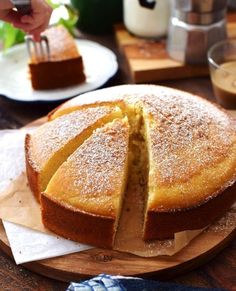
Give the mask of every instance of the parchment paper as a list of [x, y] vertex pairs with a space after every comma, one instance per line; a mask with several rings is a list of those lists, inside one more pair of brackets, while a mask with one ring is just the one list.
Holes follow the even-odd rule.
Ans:
[[[84, 250], [91, 248], [91, 246], [84, 245], [58, 237], [48, 233], [41, 223], [39, 206], [30, 192], [27, 186], [26, 178], [24, 173], [25, 169], [24, 156], [24, 141], [26, 130], [5, 130], [0, 132], [0, 213], [0, 217], [16, 223], [16, 224], [3, 220], [4, 227], [12, 250], [15, 261], [19, 264], [31, 261], [54, 257], [63, 255]], [[43, 230], [44, 232], [33, 230], [32, 227], [36, 229]], [[22, 225], [30, 226], [32, 228], [28, 228]]]

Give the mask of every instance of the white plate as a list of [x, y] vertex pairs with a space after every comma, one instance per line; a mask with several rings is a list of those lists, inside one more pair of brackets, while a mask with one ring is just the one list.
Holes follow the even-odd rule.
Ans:
[[27, 60], [28, 62], [28, 56], [25, 44], [18, 45], [10, 49], [5, 53], [0, 53], [0, 94], [17, 101], [56, 101], [66, 99], [91, 90], [98, 88], [108, 81], [117, 71], [118, 65], [115, 54], [110, 50], [103, 46], [94, 42], [86, 40], [76, 40], [77, 45], [83, 58], [86, 78], [86, 82], [78, 85], [54, 90], [32, 90], [31, 83], [29, 78]]

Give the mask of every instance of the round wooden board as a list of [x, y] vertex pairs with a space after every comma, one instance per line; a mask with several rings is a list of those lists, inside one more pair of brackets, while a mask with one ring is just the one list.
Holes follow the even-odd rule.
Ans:
[[[131, 254], [114, 251], [95, 248], [85, 251], [55, 258], [48, 259], [22, 264], [28, 269], [45, 276], [63, 281], [75, 281], [97, 275], [101, 273], [107, 273], [117, 275], [147, 277], [152, 276], [158, 279], [168, 279], [190, 270], [206, 262], [216, 255], [220, 251], [232, 240], [236, 233], [236, 227], [232, 230], [224, 230], [223, 232], [215, 231], [208, 231], [204, 232], [194, 239], [189, 245], [173, 256], [162, 256], [150, 258], [139, 257]], [[0, 248], [5, 252], [12, 257], [11, 249], [5, 233], [2, 223], [0, 225]]]
[[[68, 282], [75, 281], [95, 276], [101, 273], [107, 273], [115, 275], [146, 277], [151, 276], [156, 279], [168, 279], [193, 269], [208, 261], [223, 249], [236, 235], [236, 226], [233, 230], [215, 231], [207, 231], [202, 233], [194, 239], [186, 247], [176, 254], [172, 256], [161, 256], [150, 258], [145, 258], [130, 254], [111, 250], [100, 249], [96, 248], [81, 252], [54, 258], [22, 264], [23, 266], [30, 270], [50, 278]], [[0, 248], [6, 253], [13, 258], [11, 249], [2, 223], [0, 219]], [[26, 126], [27, 127], [40, 125], [46, 121], [46, 116], [34, 121]]]

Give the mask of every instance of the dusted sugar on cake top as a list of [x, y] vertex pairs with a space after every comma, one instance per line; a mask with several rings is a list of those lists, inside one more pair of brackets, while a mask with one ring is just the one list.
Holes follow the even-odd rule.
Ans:
[[78, 84], [84, 82], [86, 78], [84, 72], [83, 60], [81, 56], [75, 41], [73, 38], [63, 26], [55, 26], [57, 27], [52, 27], [45, 31], [44, 34], [47, 37], [50, 51], [50, 55], [49, 59], [41, 56], [36, 56], [34, 53], [29, 61], [29, 65], [31, 80], [31, 82], [33, 89], [40, 90], [52, 89], [61, 88]]
[[94, 129], [102, 126], [115, 118], [122, 117], [122, 113], [119, 108], [113, 107], [113, 108], [102, 106], [101, 107], [84, 109], [80, 111], [75, 111], [53, 121], [47, 123], [38, 128], [32, 133], [26, 135], [26, 140], [25, 145], [26, 155], [27, 173], [30, 187], [38, 200], [40, 200], [40, 193], [45, 190], [49, 181], [57, 169], [84, 141], [86, 139], [90, 136]]
[[126, 118], [122, 119], [117, 119], [101, 128], [97, 129], [61, 166], [50, 181], [41, 198], [42, 214], [43, 222], [48, 228], [65, 237], [87, 243], [94, 244], [95, 236], [98, 245], [102, 247], [112, 247], [117, 227], [126, 185], [128, 164], [129, 125]]
[[[206, 227], [225, 213], [236, 200], [236, 131], [235, 120], [224, 110], [202, 98], [188, 93], [164, 87], [151, 85], [126, 85], [94, 91], [68, 101], [49, 114], [47, 123], [37, 130], [31, 138], [26, 139], [26, 162], [29, 184], [36, 195], [33, 181], [37, 181], [39, 172], [30, 170], [40, 159], [50, 161], [41, 150], [45, 142], [58, 145], [54, 135], [47, 134], [49, 128], [66, 121], [77, 114], [76, 119], [79, 131], [80, 141], [64, 158], [60, 156], [60, 166], [54, 167], [52, 175], [48, 176], [47, 167], [41, 170], [47, 177], [41, 197], [43, 220], [45, 226], [60, 235], [81, 242], [104, 247], [112, 247], [116, 232], [116, 225], [119, 229], [119, 214], [127, 211], [122, 200], [129, 201], [130, 189], [142, 188], [143, 199], [137, 196], [137, 205], [141, 206], [143, 221], [143, 240], [149, 240], [173, 238], [175, 233], [185, 230], [192, 230]], [[87, 135], [81, 135], [88, 130], [83, 128], [78, 118], [83, 115], [91, 117], [92, 112], [104, 108], [118, 108], [102, 124], [97, 124]], [[113, 197], [119, 198], [118, 212], [114, 210]], [[127, 129], [125, 135], [118, 134], [117, 126]], [[74, 121], [66, 125], [69, 132], [74, 126]], [[57, 135], [64, 137], [64, 130], [58, 130]], [[109, 138], [103, 136], [104, 129]], [[127, 157], [128, 165], [124, 162], [124, 157]], [[122, 156], [122, 163], [117, 159]], [[63, 217], [63, 221], [56, 219]]]

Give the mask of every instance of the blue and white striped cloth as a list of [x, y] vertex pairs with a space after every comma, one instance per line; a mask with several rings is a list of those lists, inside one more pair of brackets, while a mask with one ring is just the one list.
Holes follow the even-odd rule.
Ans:
[[141, 290], [146, 291], [186, 291], [225, 291], [227, 290], [216, 288], [205, 288], [191, 287], [170, 283], [148, 280], [132, 277], [114, 276], [103, 274], [101, 274], [89, 280], [84, 281], [79, 283], [71, 283], [67, 289], [67, 291], [137, 291]]

